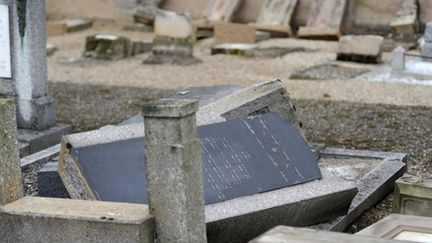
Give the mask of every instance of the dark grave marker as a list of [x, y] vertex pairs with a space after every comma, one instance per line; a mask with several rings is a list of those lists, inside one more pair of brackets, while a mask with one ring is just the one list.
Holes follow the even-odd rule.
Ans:
[[[269, 113], [249, 118], [236, 119], [221, 123], [202, 126], [197, 129], [203, 148], [204, 185], [205, 201], [207, 205], [235, 198], [269, 191], [310, 181], [321, 178], [316, 159], [305, 140], [294, 127], [273, 113]], [[107, 201], [137, 203], [147, 203], [146, 181], [144, 168], [144, 138], [139, 138], [73, 149], [72, 152], [91, 188], [101, 201]]]

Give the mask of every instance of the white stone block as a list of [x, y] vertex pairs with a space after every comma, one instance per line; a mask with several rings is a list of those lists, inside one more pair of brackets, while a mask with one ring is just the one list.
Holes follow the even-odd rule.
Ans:
[[192, 23], [191, 16], [187, 13], [177, 13], [168, 11], [164, 11], [160, 10], [157, 14], [154, 25], [154, 31], [157, 36], [162, 36], [174, 38], [180, 38], [184, 39], [192, 37]]

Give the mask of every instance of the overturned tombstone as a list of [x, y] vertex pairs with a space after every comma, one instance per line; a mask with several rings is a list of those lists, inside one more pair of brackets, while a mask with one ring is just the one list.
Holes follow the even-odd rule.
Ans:
[[350, 208], [347, 214], [329, 222], [319, 224], [311, 227], [317, 229], [343, 232], [364, 212], [380, 202], [389, 194], [393, 191], [396, 180], [401, 177], [406, 170], [406, 154], [400, 153], [369, 151], [340, 149], [332, 148], [323, 148], [320, 152], [320, 167], [326, 170], [333, 175], [355, 183], [358, 188], [359, 192], [352, 201]]
[[395, 17], [390, 24], [393, 34], [393, 38], [405, 42], [416, 42], [416, 35], [419, 28], [420, 23], [418, 13], [419, 15], [419, 5], [418, 0], [404, 0], [403, 4], [400, 10], [397, 12]]
[[422, 179], [412, 175], [406, 174], [396, 182], [395, 191], [395, 201], [394, 206], [397, 213], [430, 217], [432, 217], [432, 180], [428, 179]]
[[340, 38], [339, 42], [339, 46], [337, 54], [337, 60], [344, 61], [348, 61], [366, 63], [377, 63], [381, 62], [382, 55], [383, 51], [383, 46], [384, 38], [380, 36], [365, 35], [367, 36], [344, 36]]
[[84, 56], [85, 57], [89, 58], [114, 61], [126, 58], [143, 53], [150, 50], [152, 45], [150, 42], [138, 41], [132, 41], [125, 37], [121, 37], [114, 35], [109, 35], [100, 34], [96, 35], [87, 37], [86, 42]]
[[151, 64], [170, 64], [187, 65], [197, 63], [201, 61], [193, 56], [192, 27], [191, 18], [189, 14], [180, 14], [173, 12], [159, 10], [156, 17], [154, 27], [156, 36], [153, 41], [152, 55], [144, 61], [144, 63]]
[[[314, 155], [303, 138], [294, 127], [273, 113], [267, 113], [250, 118], [243, 118], [199, 127], [198, 132], [203, 148], [203, 156], [204, 196], [206, 204], [206, 216], [209, 242], [244, 242], [278, 224], [305, 226], [346, 214], [349, 204], [358, 191], [350, 183], [319, 169]], [[59, 168], [60, 174], [72, 198], [140, 203], [147, 203], [146, 180], [143, 175], [144, 167], [144, 153], [141, 149], [144, 145], [143, 133], [138, 130], [143, 128], [142, 123], [73, 135], [65, 138], [62, 149]], [[245, 230], [244, 225], [254, 225]]]
[[295, 10], [298, 4], [298, 0], [266, 0], [263, 4], [261, 9], [256, 23], [249, 23], [253, 26], [258, 30], [268, 32], [274, 35], [293, 36], [292, 30], [290, 24]]
[[400, 242], [400, 241], [417, 242], [432, 242], [432, 219], [429, 217], [412, 216], [408, 215], [391, 214], [391, 215], [361, 231], [356, 235], [361, 236], [365, 236], [378, 238], [389, 240]]

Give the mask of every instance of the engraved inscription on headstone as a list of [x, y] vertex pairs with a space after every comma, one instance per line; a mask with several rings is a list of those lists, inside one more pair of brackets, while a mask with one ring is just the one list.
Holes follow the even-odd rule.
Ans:
[[10, 42], [10, 38], [9, 15], [9, 7], [6, 5], [0, 5], [0, 78], [10, 78], [12, 77], [11, 68], [11, 59]]
[[[228, 200], [239, 197], [261, 193], [322, 178], [316, 159], [307, 143], [294, 127], [273, 113], [268, 113], [250, 118], [236, 119], [225, 122], [198, 127], [198, 134], [202, 144], [203, 152], [203, 171], [205, 204], [211, 204]], [[108, 201], [138, 203], [147, 203], [146, 181], [144, 174], [144, 138], [136, 138], [112, 143], [73, 149], [73, 153], [89, 185], [101, 201]]]

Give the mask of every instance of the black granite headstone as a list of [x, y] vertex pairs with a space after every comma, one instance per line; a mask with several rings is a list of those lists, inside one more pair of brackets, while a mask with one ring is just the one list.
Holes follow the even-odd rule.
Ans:
[[[204, 192], [206, 204], [211, 204], [243, 196], [256, 194], [306, 182], [321, 178], [320, 171], [315, 157], [305, 140], [294, 127], [273, 113], [268, 113], [250, 118], [237, 119], [199, 127], [198, 131], [203, 147]], [[102, 201], [107, 201], [137, 203], [147, 203], [147, 199], [144, 157], [144, 138], [139, 138], [81, 148], [73, 149], [73, 153], [90, 185]]]

